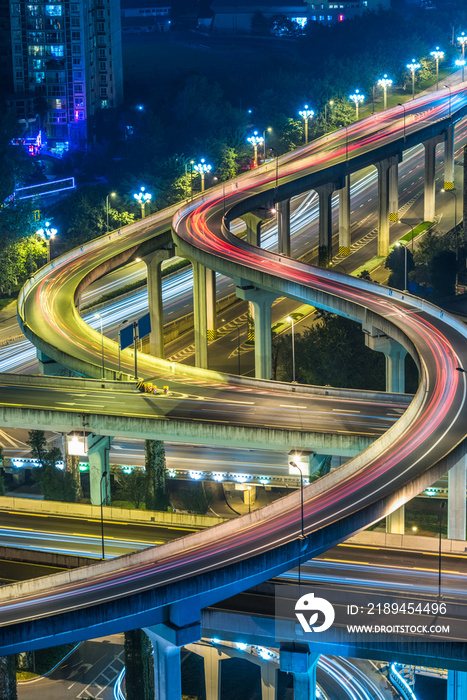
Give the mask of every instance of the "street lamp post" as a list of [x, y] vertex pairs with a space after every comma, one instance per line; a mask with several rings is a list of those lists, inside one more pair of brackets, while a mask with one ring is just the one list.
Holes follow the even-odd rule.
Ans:
[[404, 283], [404, 292], [408, 292], [408, 251], [407, 247], [403, 245], [398, 241], [396, 244], [397, 247], [401, 247], [404, 249], [405, 261]]
[[360, 93], [359, 89], [356, 89], [355, 93], [350, 95], [349, 94], [349, 99], [354, 102], [356, 110], [356, 121], [358, 121], [359, 115], [359, 105], [364, 99], [364, 95]]
[[329, 103], [325, 103], [325, 126], [327, 130], [327, 110], [328, 104], [331, 110], [334, 103], [334, 101], [330, 99]]
[[460, 36], [456, 37], [458, 42], [461, 46], [462, 54], [462, 58], [465, 58], [465, 46], [467, 42], [467, 37], [463, 31]]
[[194, 165], [194, 170], [200, 175], [201, 179], [201, 192], [204, 192], [205, 188], [205, 177], [206, 173], [211, 172], [212, 166], [206, 163], [204, 158], [202, 158], [199, 163]]
[[114, 196], [115, 198], [116, 194], [115, 192], [111, 192], [110, 194], [106, 196], [106, 227], [107, 233], [109, 230], [109, 198]]
[[384, 110], [388, 109], [387, 108], [387, 88], [391, 86], [393, 82], [392, 80], [387, 77], [387, 74], [384, 74], [383, 78], [378, 80], [377, 83], [379, 86], [383, 88], [384, 102]]
[[299, 110], [299, 115], [303, 118], [304, 122], [304, 128], [305, 144], [308, 144], [308, 120], [314, 116], [314, 111], [310, 109], [309, 109], [308, 105], [305, 105], [303, 110]]
[[104, 345], [103, 324], [103, 319], [101, 314], [96, 312], [93, 317], [100, 320], [101, 339], [102, 361], [102, 378], [105, 379], [105, 374], [104, 353]]
[[439, 47], [435, 47], [437, 48], [429, 54], [432, 56], [436, 63], [436, 77], [437, 91], [439, 88], [439, 61], [443, 59], [444, 57], [444, 52], [439, 49]]
[[104, 499], [107, 503], [107, 489], [105, 488], [104, 496], [102, 490], [102, 485], [103, 481], [107, 476], [107, 469], [102, 473], [100, 481], [101, 509], [101, 532], [102, 554], [102, 560], [106, 559], [105, 558], [104, 539], [104, 528], [103, 511]]
[[442, 568], [441, 570], [442, 552], [442, 512], [446, 505], [446, 501], [440, 501], [439, 520], [439, 542], [438, 565], [438, 597], [441, 598], [441, 574]]
[[398, 103], [398, 106], [402, 107], [403, 111], [403, 127], [404, 137], [404, 141], [405, 143], [406, 135], [406, 108], [404, 104], [402, 103]]
[[302, 469], [293, 461], [289, 461], [289, 465], [298, 470], [300, 474], [300, 479], [301, 501], [301, 532], [300, 539], [306, 539], [304, 528], [304, 499], [303, 480], [303, 476]]
[[413, 255], [414, 247], [414, 226], [409, 223], [401, 219], [400, 218], [399, 222], [407, 226], [411, 229], [412, 234], [411, 241], [411, 247], [412, 253]]
[[466, 62], [464, 58], [460, 59], [456, 59], [455, 64], [457, 67], [462, 68], [462, 72], [461, 81], [464, 82], [464, 78], [465, 66]]
[[420, 69], [421, 65], [414, 60], [413, 58], [411, 63], [407, 64], [407, 68], [411, 71], [412, 85], [412, 99], [414, 99], [415, 95], [415, 71], [419, 69]]
[[254, 166], [258, 166], [258, 145], [263, 144], [264, 140], [262, 136], [258, 136], [258, 132], [254, 130], [253, 136], [247, 138], [247, 141], [253, 146], [254, 150]]
[[268, 127], [264, 130], [263, 131], [263, 150], [264, 160], [266, 160], [266, 133], [271, 133], [272, 131], [272, 127]]
[[46, 243], [47, 257], [47, 263], [50, 263], [51, 257], [51, 242], [57, 234], [57, 229], [51, 227], [49, 221], [46, 221], [44, 227], [37, 230], [36, 233], [40, 236], [45, 239]]
[[292, 381], [294, 382], [296, 381], [295, 362], [295, 352], [294, 331], [294, 320], [292, 316], [288, 316], [287, 321], [291, 323], [292, 337], [292, 373], [293, 377]]
[[146, 202], [149, 202], [153, 196], [151, 194], [145, 191], [145, 187], [141, 187], [140, 193], [134, 193], [134, 197], [139, 203], [141, 207], [141, 219], [145, 218], [145, 208]]
[[440, 191], [453, 195], [455, 201], [454, 214], [454, 224], [455, 236], [456, 248], [455, 252], [456, 256], [456, 265], [455, 288], [455, 293], [457, 296], [458, 290], [458, 279], [459, 257], [459, 237], [457, 225], [457, 197], [456, 193], [452, 190], [447, 190], [443, 189]]

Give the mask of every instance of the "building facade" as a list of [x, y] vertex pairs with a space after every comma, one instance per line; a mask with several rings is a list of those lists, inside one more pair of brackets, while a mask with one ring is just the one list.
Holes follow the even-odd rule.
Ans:
[[84, 146], [91, 137], [92, 119], [98, 110], [117, 107], [123, 100], [123, 85], [120, 10], [119, 0], [33, 0], [29, 1], [10, 1], [10, 15], [13, 91], [8, 100], [15, 109], [19, 119], [26, 117], [31, 124], [40, 121], [40, 127], [45, 133], [49, 147], [66, 149], [70, 146]]

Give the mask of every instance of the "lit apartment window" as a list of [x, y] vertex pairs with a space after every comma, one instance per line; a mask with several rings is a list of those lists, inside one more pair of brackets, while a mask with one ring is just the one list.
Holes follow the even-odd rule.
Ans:
[[52, 17], [62, 16], [62, 6], [60, 5], [49, 5], [49, 4], [45, 6], [45, 12], [46, 16], [54, 16]]
[[62, 45], [51, 45], [50, 48], [50, 54], [55, 57], [63, 57], [64, 55], [64, 46]]
[[101, 99], [101, 108], [103, 108], [103, 109], [108, 107], [108, 101], [107, 99], [103, 99], [102, 101]]
[[332, 21], [332, 16], [330, 15], [327, 16], [328, 21]]
[[84, 98], [82, 97], [76, 97], [75, 100], [75, 107], [84, 107]]

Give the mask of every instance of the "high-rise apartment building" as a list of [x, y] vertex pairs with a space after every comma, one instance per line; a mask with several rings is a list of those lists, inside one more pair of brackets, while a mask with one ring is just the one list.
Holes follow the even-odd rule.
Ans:
[[117, 107], [123, 99], [123, 89], [120, 5], [119, 0], [10, 0], [10, 20], [13, 90], [8, 101], [15, 107], [18, 118], [31, 122], [37, 114], [50, 146], [85, 145], [92, 135], [92, 121], [98, 110]]

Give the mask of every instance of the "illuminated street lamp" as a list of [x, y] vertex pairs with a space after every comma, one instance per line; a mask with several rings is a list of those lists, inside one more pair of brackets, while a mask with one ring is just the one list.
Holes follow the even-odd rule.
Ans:
[[35, 233], [45, 239], [46, 243], [47, 251], [47, 263], [49, 263], [51, 259], [51, 240], [53, 240], [57, 234], [57, 229], [51, 227], [49, 221], [46, 221], [44, 227], [37, 230]]
[[292, 381], [294, 382], [296, 381], [295, 364], [295, 352], [294, 331], [294, 320], [292, 316], [288, 316], [286, 320], [291, 323], [292, 337], [292, 373], [293, 377]]
[[384, 110], [388, 109], [387, 108], [387, 88], [391, 86], [393, 82], [392, 80], [387, 77], [387, 74], [384, 74], [383, 78], [378, 80], [377, 83], [379, 86], [383, 88], [384, 100]]
[[334, 102], [335, 101], [331, 100], [329, 102], [325, 104], [325, 125], [327, 129], [327, 110], [328, 104], [331, 110], [333, 105], [334, 105]]
[[439, 87], [439, 61], [443, 59], [444, 57], [444, 52], [439, 49], [437, 46], [435, 51], [430, 52], [431, 57], [432, 56], [436, 63], [436, 75], [437, 91]]
[[137, 200], [141, 207], [141, 219], [145, 218], [145, 208], [146, 202], [149, 202], [153, 196], [151, 194], [145, 191], [145, 187], [141, 187], [140, 192], [133, 195], [136, 200]]
[[253, 146], [254, 150], [254, 165], [257, 166], [257, 161], [258, 145], [263, 144], [264, 140], [262, 136], [258, 136], [258, 132], [256, 131], [255, 130], [253, 136], [247, 138], [247, 141]]
[[415, 95], [415, 71], [421, 68], [421, 65], [414, 60], [413, 58], [411, 63], [407, 64], [407, 68], [411, 71], [412, 85], [412, 99], [414, 99]]
[[93, 317], [100, 320], [101, 339], [102, 357], [102, 378], [105, 379], [105, 374], [104, 353], [104, 345], [103, 324], [103, 319], [101, 314], [99, 313], [95, 313]]
[[106, 227], [107, 233], [109, 230], [109, 198], [114, 196], [115, 198], [116, 194], [115, 192], [111, 192], [110, 194], [106, 196]]
[[270, 133], [273, 131], [272, 127], [267, 127], [263, 132], [263, 148], [264, 160], [266, 160], [266, 133]]
[[464, 74], [466, 61], [463, 57], [462, 59], [456, 59], [455, 64], [457, 67], [462, 68], [462, 77], [461, 79], [463, 83], [464, 81]]
[[460, 36], [456, 38], [461, 47], [462, 53], [462, 59], [466, 58], [465, 57], [465, 46], [467, 42], [467, 37], [463, 31]]
[[206, 173], [211, 172], [212, 166], [206, 163], [204, 157], [199, 163], [194, 165], [194, 170], [200, 175], [201, 179], [201, 192], [203, 192], [205, 188], [205, 177]]
[[349, 99], [354, 102], [356, 110], [356, 119], [358, 122], [359, 114], [359, 105], [364, 99], [364, 95], [360, 93], [361, 92], [357, 89], [354, 94], [349, 95]]
[[304, 124], [305, 144], [309, 143], [308, 142], [308, 120], [314, 116], [314, 111], [308, 108], [308, 105], [305, 105], [303, 110], [299, 111], [299, 115], [303, 118], [304, 122]]
[[303, 480], [303, 474], [302, 470], [295, 461], [289, 461], [289, 466], [299, 471], [300, 476], [300, 480], [301, 500], [301, 534], [300, 539], [306, 539], [304, 531], [304, 503]]

